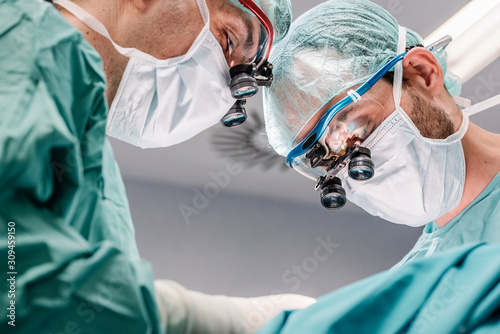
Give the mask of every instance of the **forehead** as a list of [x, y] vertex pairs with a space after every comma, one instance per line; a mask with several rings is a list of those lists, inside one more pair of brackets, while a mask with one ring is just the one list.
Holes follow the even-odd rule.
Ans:
[[275, 66], [275, 78], [271, 90], [275, 110], [279, 110], [278, 115], [291, 131], [296, 135], [305, 124], [320, 111], [327, 111], [322, 109], [326, 105], [332, 105], [343, 97], [347, 91], [364, 80], [365, 75], [360, 71], [359, 66], [354, 59], [348, 58], [343, 54], [326, 46], [311, 48], [304, 46], [297, 48], [289, 47], [294, 41], [278, 46], [275, 50], [271, 61]]
[[328, 98], [331, 90], [331, 82], [327, 82], [321, 75], [322, 70], [320, 65], [322, 61], [320, 56], [313, 54], [307, 57], [288, 55], [284, 54], [282, 58], [290, 58], [284, 61], [276, 59], [275, 79], [270, 89], [274, 98], [279, 106], [277, 106], [281, 111], [281, 116], [285, 118], [288, 125], [292, 128], [298, 130], [318, 111]]

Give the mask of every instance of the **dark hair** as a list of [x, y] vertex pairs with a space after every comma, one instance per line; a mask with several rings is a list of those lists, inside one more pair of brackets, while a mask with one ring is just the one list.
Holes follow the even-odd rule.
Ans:
[[[396, 74], [392, 71], [390, 71], [386, 73], [382, 78], [383, 79], [389, 83], [389, 84], [393, 85], [394, 79], [394, 74]], [[407, 79], [403, 77], [403, 85], [408, 85]]]

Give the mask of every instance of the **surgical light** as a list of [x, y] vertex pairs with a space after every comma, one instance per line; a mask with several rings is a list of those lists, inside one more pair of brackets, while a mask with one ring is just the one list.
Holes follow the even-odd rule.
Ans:
[[473, 77], [490, 64], [500, 56], [500, 0], [473, 0], [460, 10], [426, 38], [424, 44], [427, 45], [445, 35], [449, 35], [453, 38], [453, 42], [447, 47], [449, 69], [460, 77], [465, 82]]

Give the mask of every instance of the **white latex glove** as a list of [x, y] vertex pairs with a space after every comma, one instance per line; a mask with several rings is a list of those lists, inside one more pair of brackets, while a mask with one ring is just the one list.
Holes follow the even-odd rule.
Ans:
[[209, 295], [186, 289], [176, 282], [168, 280], [155, 280], [155, 293], [161, 320], [167, 334], [177, 333], [188, 334], [244, 334], [251, 333], [280, 312], [286, 310], [304, 308], [316, 302], [314, 298], [292, 294], [266, 296], [251, 298], [229, 297], [221, 295]]
[[230, 301], [234, 303], [239, 309], [245, 321], [247, 329], [252, 333], [268, 321], [281, 312], [286, 310], [303, 309], [317, 302], [314, 298], [296, 294], [279, 294], [275, 295], [249, 298], [233, 297], [228, 297]]

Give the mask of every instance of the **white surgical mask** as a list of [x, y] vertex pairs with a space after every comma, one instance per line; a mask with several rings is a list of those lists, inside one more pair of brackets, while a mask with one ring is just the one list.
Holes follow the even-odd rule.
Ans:
[[[467, 131], [469, 122], [468, 116], [464, 112], [460, 130], [445, 139], [431, 139], [423, 137], [417, 128], [400, 105], [402, 85], [402, 62], [396, 65], [394, 88], [394, 101], [397, 109], [364, 141], [363, 146], [370, 149], [375, 168], [375, 175], [371, 180], [357, 181], [347, 177], [347, 170], [342, 173], [343, 182], [347, 197], [350, 201], [361, 207], [369, 213], [394, 223], [412, 226], [421, 226], [438, 218], [455, 208], [459, 203], [462, 197], [465, 180], [466, 165], [461, 140]], [[406, 36], [406, 29], [400, 35], [400, 40]]]
[[228, 65], [220, 44], [210, 30], [209, 12], [205, 0], [196, 0], [205, 24], [202, 30], [186, 54], [178, 57], [161, 60], [134, 48], [124, 48], [114, 43], [104, 25], [89, 13], [68, 0], [54, 0], [53, 2], [65, 8], [90, 28], [110, 40], [119, 53], [130, 58], [121, 80], [117, 93], [113, 101], [108, 115], [107, 134], [129, 143], [143, 148], [164, 147], [173, 145], [187, 140], [218, 122], [234, 103], [229, 87], [230, 78]]

